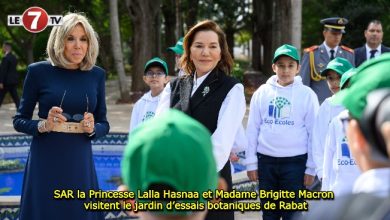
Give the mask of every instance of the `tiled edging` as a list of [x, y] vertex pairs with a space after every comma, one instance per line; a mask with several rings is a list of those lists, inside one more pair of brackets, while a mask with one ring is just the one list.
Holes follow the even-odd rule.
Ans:
[[[20, 196], [0, 196], [0, 220], [18, 220], [20, 199]], [[97, 152], [103, 148], [112, 151], [119, 148], [114, 146], [122, 146], [126, 145], [127, 141], [127, 133], [111, 133], [104, 138], [93, 141], [93, 148], [94, 152]], [[16, 134], [11, 135], [1, 134], [0, 137], [0, 148], [7, 149], [12, 151], [12, 146], [16, 146], [21, 147], [29, 146], [31, 142], [31, 136]], [[256, 189], [257, 185], [249, 180], [246, 175], [246, 171], [241, 172], [233, 174], [233, 188], [239, 191], [251, 191]], [[105, 219], [110, 220], [119, 220], [136, 219], [136, 218], [127, 216], [126, 212], [120, 211], [115, 211], [111, 212], [105, 212]]]

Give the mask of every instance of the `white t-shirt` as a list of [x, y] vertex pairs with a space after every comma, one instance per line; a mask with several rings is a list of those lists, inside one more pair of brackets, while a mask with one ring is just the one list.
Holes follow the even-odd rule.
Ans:
[[129, 132], [130, 132], [139, 125], [143, 122], [149, 119], [154, 117], [161, 96], [161, 92], [158, 96], [152, 97], [151, 92], [152, 91], [149, 91], [140, 98], [135, 104], [133, 108], [131, 116]]
[[356, 163], [354, 158], [350, 152], [347, 141], [346, 135], [344, 131], [341, 119], [349, 113], [345, 110], [335, 117], [334, 117], [329, 126], [328, 132], [326, 138], [324, 150], [324, 155], [322, 187], [322, 191], [333, 191], [337, 197], [338, 196], [352, 193], [353, 184], [357, 178], [361, 173]]

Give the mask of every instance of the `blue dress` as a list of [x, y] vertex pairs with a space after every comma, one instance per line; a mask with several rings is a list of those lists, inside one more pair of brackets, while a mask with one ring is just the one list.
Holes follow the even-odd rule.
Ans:
[[[104, 219], [103, 212], [85, 211], [83, 203], [90, 201], [87, 199], [77, 199], [76, 189], [88, 193], [89, 189], [99, 190], [92, 154], [91, 139], [106, 135], [109, 131], [109, 124], [106, 118], [105, 87], [105, 70], [95, 66], [90, 71], [70, 70], [53, 66], [48, 62], [39, 62], [30, 65], [25, 79], [23, 93], [20, 106], [13, 122], [16, 130], [33, 136], [28, 159], [25, 170], [20, 210], [20, 220], [87, 220]], [[85, 134], [54, 132], [40, 134], [37, 128], [38, 120], [32, 120], [32, 116], [36, 103], [39, 103], [38, 118], [47, 118], [48, 112], [52, 106], [61, 106], [64, 112], [71, 115], [82, 114], [87, 111], [94, 115], [96, 135], [89, 137]], [[54, 199], [54, 190], [73, 190], [74, 199]]]

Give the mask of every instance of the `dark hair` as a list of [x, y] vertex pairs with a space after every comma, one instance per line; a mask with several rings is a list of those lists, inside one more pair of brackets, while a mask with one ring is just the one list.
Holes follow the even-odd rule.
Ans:
[[366, 31], [370, 25], [370, 24], [381, 25], [382, 27], [382, 25], [381, 21], [377, 20], [373, 19], [375, 20], [372, 20], [367, 24]]
[[3, 43], [3, 46], [5, 46], [9, 48], [10, 50], [12, 48], [12, 44], [10, 42], [6, 41]]
[[205, 20], [198, 23], [188, 31], [184, 38], [183, 45], [184, 53], [180, 60], [180, 64], [187, 74], [191, 74], [195, 71], [195, 67], [193, 63], [190, 58], [190, 48], [194, 40], [195, 34], [201, 31], [213, 31], [218, 35], [219, 45], [221, 49], [221, 59], [217, 65], [217, 68], [221, 69], [225, 74], [229, 75], [232, 69], [234, 61], [228, 49], [228, 47], [225, 34], [219, 26], [213, 21], [209, 20]]

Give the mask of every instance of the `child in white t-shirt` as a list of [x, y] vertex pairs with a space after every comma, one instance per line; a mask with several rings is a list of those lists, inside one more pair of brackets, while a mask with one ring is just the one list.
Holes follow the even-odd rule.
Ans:
[[167, 63], [163, 60], [157, 57], [156, 57], [146, 62], [144, 69], [144, 74], [143, 79], [146, 84], [150, 87], [150, 91], [143, 95], [135, 104], [133, 108], [131, 117], [130, 126], [129, 133], [136, 127], [143, 122], [153, 117], [154, 117], [155, 113], [160, 97], [165, 85], [169, 80]]
[[[345, 109], [342, 105], [335, 105], [330, 102], [334, 96], [332, 96], [324, 100], [319, 109], [317, 117], [314, 123], [313, 130], [312, 146], [313, 150], [313, 159], [316, 166], [316, 173], [319, 180], [322, 180], [323, 167], [324, 155], [324, 148], [326, 136], [328, 131], [329, 125], [332, 119]], [[343, 74], [354, 66], [346, 59], [340, 57], [336, 57], [336, 58], [329, 62], [326, 68], [321, 73], [321, 75], [326, 77], [327, 83], [330, 90], [332, 94], [336, 94], [340, 89], [340, 80]]]
[[[283, 190], [296, 193], [298, 196], [298, 191], [304, 189], [304, 185], [311, 185], [314, 179], [315, 170], [311, 157], [311, 148], [310, 141], [313, 123], [319, 107], [318, 99], [313, 91], [308, 87], [303, 85], [301, 77], [297, 75], [300, 69], [298, 52], [296, 48], [287, 44], [278, 48], [275, 52], [272, 68], [276, 75], [273, 76], [253, 94], [251, 101], [247, 129], [248, 146], [246, 150], [247, 175], [251, 181], [259, 181], [259, 190], [273, 191]], [[291, 211], [280, 210], [278, 204], [276, 204], [277, 210], [263, 210], [263, 219], [287, 219], [292, 218], [295, 212]], [[261, 198], [261, 204], [266, 204], [267, 202], [278, 203], [282, 200], [288, 202], [303, 203], [302, 199], [297, 197], [292, 199], [280, 199], [276, 201], [271, 198]]]
[[[322, 179], [322, 191], [333, 191], [337, 197], [338, 196], [352, 193], [353, 185], [355, 181], [360, 174], [361, 173], [355, 161], [353, 156], [350, 152], [344, 127], [343, 126], [343, 120], [349, 117], [347, 110], [343, 110], [340, 114], [333, 118], [330, 124], [324, 147], [324, 159]], [[355, 69], [352, 68], [343, 75], [340, 82], [340, 88], [343, 89], [348, 87], [348, 81], [355, 73]]]

